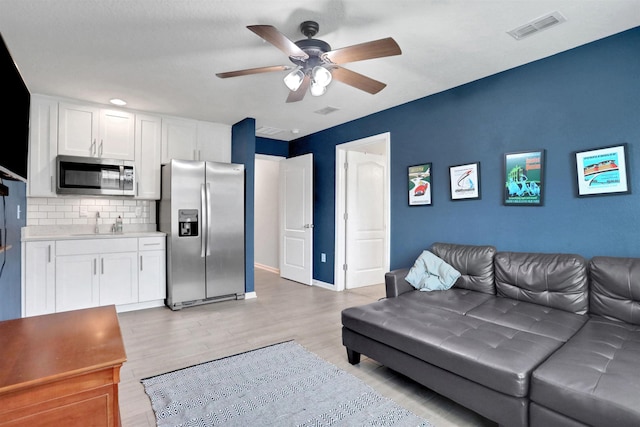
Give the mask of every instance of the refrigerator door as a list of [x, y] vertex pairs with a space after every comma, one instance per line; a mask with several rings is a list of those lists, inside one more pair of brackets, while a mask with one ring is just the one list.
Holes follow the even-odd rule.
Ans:
[[244, 220], [245, 215], [244, 206], [244, 165], [211, 162], [207, 162], [205, 183], [208, 203], [208, 228], [205, 251], [210, 254], [206, 257], [206, 298], [213, 298], [229, 295], [244, 295], [245, 289]]
[[[163, 198], [161, 202], [160, 214], [167, 213], [170, 219], [170, 224], [161, 218], [161, 224], [168, 229], [167, 266], [167, 306], [172, 307], [177, 304], [206, 299], [204, 283], [206, 279], [205, 266], [203, 233], [206, 229], [206, 224], [203, 220], [207, 212], [203, 212], [205, 163], [189, 161], [172, 160], [170, 164], [163, 167]], [[164, 188], [167, 184], [170, 188], [167, 195]]]

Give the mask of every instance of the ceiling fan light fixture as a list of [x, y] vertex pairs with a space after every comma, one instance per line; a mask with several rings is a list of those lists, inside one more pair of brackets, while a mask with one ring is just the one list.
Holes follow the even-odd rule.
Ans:
[[304, 79], [304, 74], [300, 67], [299, 66], [284, 77], [284, 82], [287, 87], [292, 91], [297, 91], [301, 85]]
[[323, 87], [327, 87], [332, 80], [332, 76], [331, 72], [324, 67], [320, 66], [315, 66], [312, 70], [312, 79], [314, 83]]
[[327, 87], [328, 86], [323, 86], [314, 82], [313, 81], [310, 87], [310, 92], [312, 96], [320, 96], [326, 93]]

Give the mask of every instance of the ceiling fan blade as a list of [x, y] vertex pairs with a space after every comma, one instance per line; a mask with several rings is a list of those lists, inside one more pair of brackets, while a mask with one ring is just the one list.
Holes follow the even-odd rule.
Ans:
[[376, 94], [386, 87], [386, 84], [378, 81], [356, 72], [340, 67], [335, 67], [331, 70], [333, 79], [367, 92], [371, 94]]
[[334, 64], [339, 64], [383, 57], [398, 55], [402, 53], [400, 48], [393, 38], [387, 38], [350, 46], [330, 51], [323, 54], [321, 59]]
[[282, 51], [290, 57], [305, 59], [309, 58], [308, 54], [302, 50], [292, 41], [274, 27], [270, 25], [250, 25], [252, 26], [247, 26], [247, 28]]
[[290, 91], [289, 95], [286, 101], [288, 103], [301, 101], [305, 96], [310, 84], [310, 77], [306, 74], [299, 88], [295, 91]]
[[254, 68], [234, 71], [219, 73], [215, 75], [220, 78], [225, 78], [241, 76], [270, 72], [279, 71], [289, 70], [293, 67], [289, 66], [282, 65], [280, 66], [271, 66]]

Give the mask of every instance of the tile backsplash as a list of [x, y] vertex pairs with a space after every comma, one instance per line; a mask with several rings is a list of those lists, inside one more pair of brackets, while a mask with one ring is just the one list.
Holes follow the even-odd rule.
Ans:
[[40, 198], [28, 197], [27, 202], [27, 213], [26, 226], [57, 226], [92, 225], [96, 223], [96, 212], [100, 213], [99, 224], [104, 225], [113, 224], [118, 216], [121, 216], [125, 225], [146, 224], [156, 224], [156, 201], [150, 200], [133, 200], [118, 198], [84, 198], [70, 197]]

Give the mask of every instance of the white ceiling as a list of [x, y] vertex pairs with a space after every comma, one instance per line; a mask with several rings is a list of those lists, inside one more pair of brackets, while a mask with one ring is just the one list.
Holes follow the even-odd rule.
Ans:
[[[269, 137], [286, 141], [315, 132], [543, 58], [640, 25], [640, 0], [271, 0], [0, 0], [0, 31], [31, 92], [61, 96], [104, 104], [113, 96], [129, 101], [126, 108], [230, 124], [248, 117], [256, 118], [256, 126], [284, 130]], [[316, 20], [321, 27], [315, 38], [326, 41], [334, 49], [392, 36], [402, 49], [402, 55], [343, 64], [348, 68], [389, 85], [375, 96], [334, 80], [323, 97], [306, 96], [301, 102], [285, 103], [288, 92], [282, 81], [286, 71], [222, 79], [214, 73], [273, 65], [291, 65], [285, 54], [247, 29], [246, 25], [271, 24], [294, 41], [305, 38], [297, 28], [304, 20]], [[517, 42], [506, 32], [557, 10], [568, 21]], [[314, 112], [329, 106], [340, 110], [324, 116]]]

